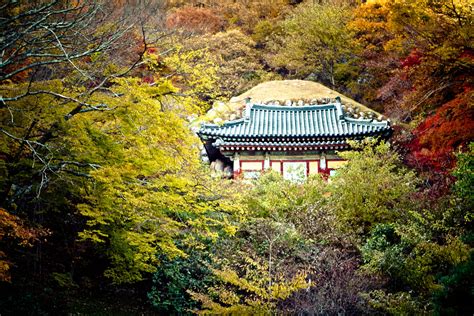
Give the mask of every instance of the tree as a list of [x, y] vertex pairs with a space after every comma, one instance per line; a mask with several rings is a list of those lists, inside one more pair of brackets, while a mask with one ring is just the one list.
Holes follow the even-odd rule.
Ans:
[[[457, 162], [456, 168], [453, 170], [453, 174], [456, 178], [456, 181], [454, 185], [454, 189], [457, 196], [462, 199], [462, 203], [459, 203], [466, 207], [466, 210], [472, 210], [472, 206], [474, 206], [474, 191], [473, 193], [474, 185], [474, 143], [471, 142], [469, 145], [469, 150], [464, 153], [458, 153]], [[474, 220], [473, 213], [468, 211], [465, 218], [467, 222]]]
[[217, 281], [209, 267], [211, 254], [206, 250], [200, 249], [195, 251], [190, 249], [188, 257], [184, 258], [181, 257], [170, 260], [164, 256], [160, 261], [160, 265], [153, 277], [153, 285], [150, 292], [148, 293], [148, 297], [151, 303], [159, 312], [171, 314], [184, 314], [189, 313], [194, 309], [199, 307], [199, 303], [192, 299], [188, 291], [198, 291], [213, 285]]
[[290, 259], [301, 245], [300, 237], [292, 224], [267, 219], [250, 219], [250, 223], [242, 223], [237, 235], [241, 238], [223, 240], [218, 246], [218, 252], [213, 256], [213, 260], [209, 267], [213, 273], [214, 283], [206, 289], [189, 290], [191, 297], [202, 305], [198, 310], [198, 314], [232, 313], [268, 313], [278, 311], [278, 304], [296, 292], [310, 286], [306, 279], [306, 271], [302, 267], [292, 264]]
[[171, 29], [175, 29], [187, 32], [193, 34], [215, 33], [224, 29], [224, 22], [221, 17], [217, 16], [215, 11], [211, 9], [187, 6], [176, 9], [175, 11], [168, 15], [166, 23], [167, 27]]
[[[422, 219], [413, 219], [407, 224], [398, 223], [392, 224], [379, 224], [372, 230], [371, 235], [362, 248], [362, 253], [365, 263], [363, 267], [368, 274], [379, 273], [389, 277], [390, 281], [387, 287], [388, 291], [379, 291], [369, 294], [369, 303], [380, 309], [394, 313], [398, 313], [408, 307], [415, 313], [431, 310], [430, 302], [434, 294], [444, 290], [440, 276], [448, 274], [452, 268], [463, 264], [469, 259], [470, 247], [462, 242], [461, 238], [453, 236], [448, 236], [440, 243], [432, 240], [433, 236], [429, 229], [423, 229], [420, 223]], [[465, 287], [463, 291], [470, 292]], [[399, 299], [392, 300], [395, 296]]]
[[394, 118], [407, 122], [417, 119], [419, 115], [435, 109], [464, 93], [466, 88], [471, 89], [471, 85], [472, 51], [472, 14], [469, 2], [464, 0], [447, 2], [443, 1], [412, 1], [399, 0], [395, 1], [374, 1], [361, 5], [356, 11], [350, 26], [357, 34], [357, 43], [361, 44], [362, 54], [365, 58], [365, 72], [369, 73], [368, 81], [379, 89], [377, 98], [385, 103], [386, 112]]
[[472, 52], [472, 14], [469, 1], [398, 1], [374, 1], [361, 5], [356, 11], [350, 26], [357, 34], [357, 43], [361, 45], [361, 55], [365, 61], [363, 72], [367, 74], [367, 83], [374, 88], [370, 92], [376, 102], [384, 105], [385, 113], [398, 122], [393, 139], [404, 163], [422, 173], [425, 191], [435, 199], [448, 193], [452, 180], [450, 173], [455, 164], [456, 157], [452, 154], [462, 148], [467, 149], [467, 143], [472, 138], [470, 131], [473, 124], [472, 105], [472, 70], [473, 65]]
[[275, 56], [270, 59], [273, 66], [284, 67], [295, 72], [298, 77], [305, 77], [313, 73], [318, 80], [335, 87], [339, 86], [343, 82], [343, 78], [350, 73], [353, 59], [350, 47], [351, 32], [345, 27], [351, 16], [350, 7], [343, 4], [339, 5], [334, 3], [324, 4], [307, 3], [299, 6], [282, 24], [283, 36], [277, 41], [282, 44], [272, 48]]
[[184, 43], [188, 49], [204, 49], [208, 51], [214, 64], [218, 67], [216, 75], [221, 79], [218, 82], [218, 90], [221, 97], [228, 98], [240, 94], [254, 85], [263, 81], [273, 79], [276, 76], [266, 71], [260, 62], [254, 41], [242, 32], [238, 30], [230, 30], [228, 31], [204, 36], [197, 38], [192, 38]]
[[369, 232], [374, 225], [390, 222], [397, 217], [402, 216], [410, 206], [408, 197], [410, 193], [415, 192], [416, 179], [414, 173], [403, 168], [396, 153], [390, 151], [388, 144], [383, 142], [379, 143], [372, 139], [368, 139], [362, 144], [353, 144], [355, 151], [345, 152], [339, 154], [349, 161], [346, 167], [339, 169], [337, 174], [332, 180], [332, 189], [331, 202], [343, 230], [351, 230], [363, 236]]
[[[359, 94], [363, 101], [368, 102], [372, 107], [382, 112], [384, 97], [377, 91], [390, 80], [391, 73], [399, 64], [399, 56], [388, 47], [396, 46], [398, 39], [396, 35], [391, 31], [390, 22], [390, 9], [381, 1], [374, 1], [372, 2], [367, 2], [358, 6], [354, 9], [352, 17], [347, 26], [353, 34], [350, 45], [353, 47], [353, 53], [357, 56], [360, 69], [360, 74], [358, 79], [354, 83], [353, 89]], [[396, 93], [392, 88], [391, 93]]]
[[3, 251], [12, 248], [8, 243], [16, 243], [23, 247], [31, 247], [37, 238], [41, 238], [48, 234], [47, 230], [33, 229], [27, 226], [20, 218], [9, 213], [5, 209], [0, 209], [0, 239], [1, 243], [0, 258], [0, 282], [11, 282], [11, 277], [10, 270], [13, 264], [13, 262], [8, 258], [8, 254]]
[[307, 288], [309, 284], [305, 280], [305, 273], [299, 273], [289, 280], [281, 276], [273, 277], [273, 283], [267, 273], [267, 266], [256, 261], [241, 253], [246, 262], [246, 270], [243, 274], [239, 274], [230, 268], [226, 267], [221, 270], [217, 269], [213, 271], [217, 278], [222, 282], [224, 286], [220, 286], [210, 289], [210, 292], [214, 292], [215, 301], [211, 296], [195, 292], [190, 293], [193, 299], [202, 302], [202, 307], [198, 314], [220, 314], [224, 313], [265, 314], [274, 312], [277, 302], [285, 299], [295, 292], [301, 289]]
[[466, 150], [470, 141], [474, 138], [474, 110], [472, 102], [473, 92], [467, 91], [464, 93], [460, 94], [454, 99], [439, 107], [434, 114], [428, 117], [415, 128], [412, 132], [413, 137], [411, 141], [408, 145], [410, 152], [407, 156], [406, 160], [412, 165], [425, 172], [429, 170], [444, 174], [449, 174], [455, 163], [456, 158], [454, 154], [455, 150], [460, 149]]
[[465, 192], [465, 185], [472, 179], [472, 173], [469, 169], [469, 164], [472, 159], [472, 153], [459, 154], [459, 163], [454, 172], [458, 178], [454, 184], [452, 193], [436, 199], [435, 203], [427, 203], [422, 200], [423, 196], [419, 194], [413, 209], [387, 223], [375, 225], [361, 248], [364, 264], [362, 270], [370, 274], [376, 273], [388, 277], [388, 283], [383, 291], [373, 291], [366, 294], [369, 304], [385, 312], [396, 313], [421, 313], [463, 311], [470, 313], [473, 307], [464, 303], [472, 298], [472, 292], [469, 284], [473, 277], [472, 255], [473, 251], [472, 234], [472, 198]]
[[[134, 282], [156, 271], [157, 254], [172, 257], [187, 255], [174, 244], [181, 236], [182, 230], [196, 230], [201, 238], [215, 238], [214, 226], [223, 226], [218, 214], [221, 209], [200, 170], [196, 139], [188, 129], [188, 119], [200, 113], [206, 105], [204, 99], [210, 97], [215, 71], [203, 51], [182, 53], [174, 46], [163, 48], [169, 42], [153, 43], [156, 38], [165, 38], [167, 34], [160, 31], [153, 40], [147, 33], [160, 25], [149, 25], [142, 6], [130, 7], [120, 5], [115, 9], [103, 2], [77, 3], [51, 2], [48, 6], [35, 3], [18, 7], [11, 3], [6, 6], [12, 26], [18, 18], [17, 33], [25, 36], [9, 45], [19, 48], [16, 57], [3, 62], [16, 63], [28, 62], [24, 72], [4, 67], [1, 74], [9, 77], [1, 82], [0, 91], [4, 102], [0, 110], [1, 130], [1, 205], [12, 218], [20, 217], [24, 224], [52, 231], [47, 241], [39, 238], [32, 249], [17, 251], [21, 245], [11, 242], [5, 252], [16, 266], [11, 269], [14, 291], [39, 302], [44, 288], [60, 291], [79, 289], [78, 285], [95, 286], [101, 282], [104, 273], [116, 283]], [[61, 294], [54, 296], [60, 302], [57, 306], [67, 306]], [[40, 265], [30, 265], [44, 256], [49, 259]], [[32, 51], [40, 55], [25, 59]], [[45, 28], [53, 28], [54, 33], [48, 32]], [[6, 30], [14, 37], [15, 31]], [[22, 44], [28, 51], [22, 53]], [[25, 78], [14, 77], [24, 73]], [[37, 36], [45, 41], [36, 41]]]
[[[105, 256], [88, 242], [78, 242], [78, 233], [84, 229], [86, 219], [79, 213], [77, 206], [87, 202], [85, 189], [94, 181], [90, 172], [107, 164], [107, 153], [113, 152], [113, 142], [93, 130], [97, 125], [106, 124], [102, 120], [112, 118], [111, 112], [122, 110], [115, 106], [120, 103], [121, 96], [114, 94], [112, 86], [118, 87], [117, 78], [135, 73], [150, 42], [148, 18], [142, 6], [125, 7], [118, 2], [82, 1], [42, 1], [26, 2], [8, 1], [1, 4], [1, 24], [0, 97], [0, 174], [2, 218], [6, 235], [1, 241], [2, 267], [6, 279], [12, 279], [10, 284], [2, 283], [2, 310], [8, 313], [42, 312], [64, 313], [71, 302], [70, 298], [79, 299], [78, 286], [92, 287], [104, 281], [101, 277]], [[88, 147], [102, 141], [101, 148]], [[161, 87], [155, 91], [177, 91]], [[147, 8], [152, 15], [155, 10], [154, 5]], [[48, 232], [44, 239], [40, 232]]]
[[[311, 286], [306, 281], [306, 265], [296, 263], [298, 255], [306, 245], [295, 225], [289, 221], [291, 205], [290, 201], [303, 205], [306, 191], [300, 190], [298, 185], [293, 184], [275, 173], [271, 172], [256, 181], [255, 186], [243, 186], [238, 194], [233, 198], [233, 207], [242, 210], [234, 213], [230, 220], [235, 224], [236, 232], [232, 236], [222, 235], [209, 251], [209, 261], [206, 265], [211, 272], [212, 280], [206, 288], [189, 288], [188, 292], [194, 300], [201, 304], [195, 310], [200, 314], [227, 313], [266, 313], [278, 310], [281, 303], [299, 290]], [[285, 192], [289, 195], [278, 193]], [[284, 186], [284, 191], [280, 190]]]
[[[122, 7], [114, 8], [113, 5], [98, 1], [66, 2], [56, 1], [21, 4], [11, 1], [4, 4], [2, 8], [2, 59], [0, 65], [1, 98], [2, 140], [19, 144], [15, 151], [7, 154], [6, 167], [17, 163], [21, 157], [35, 157], [44, 167], [43, 177], [47, 175], [48, 168], [46, 162], [47, 156], [42, 156], [43, 152], [49, 150], [48, 142], [57, 134], [62, 124], [78, 114], [94, 111], [108, 111], [113, 109], [107, 104], [94, 102], [94, 93], [107, 93], [113, 79], [127, 74], [140, 62], [149, 42], [145, 29], [148, 18], [142, 6], [137, 6], [132, 13]], [[52, 102], [63, 115], [42, 125], [39, 132], [37, 119], [24, 120], [27, 116], [14, 106], [27, 98], [30, 103], [36, 96], [38, 100]], [[6, 199], [13, 183], [6, 182], [1, 195]], [[17, 120], [24, 124], [24, 133], [17, 133]], [[15, 176], [16, 171], [12, 169], [7, 171], [10, 177]], [[156, 6], [147, 7], [149, 14], [153, 13]], [[127, 50], [126, 54], [115, 54], [119, 50]], [[2, 199], [2, 205], [9, 209], [6, 201]], [[43, 105], [39, 105], [37, 111], [42, 111]]]
[[[139, 59], [148, 41], [145, 33], [136, 33], [147, 21], [149, 16], [144, 15], [143, 6], [136, 6], [131, 13], [129, 9], [119, 5], [115, 9], [112, 4], [99, 1], [65, 2], [54, 1], [24, 4], [19, 4], [13, 1], [6, 2], [2, 8], [2, 53], [3, 57], [0, 67], [1, 71], [0, 82], [5, 83], [5, 80], [17, 81], [21, 78], [25, 81], [36, 81], [60, 77], [69, 71], [76, 72], [82, 85], [86, 85], [93, 91], [103, 88], [112, 75], [118, 75], [126, 69], [118, 69], [112, 73], [101, 74], [104, 68], [87, 67], [92, 63], [96, 66], [100, 55], [106, 55], [117, 65], [125, 66], [129, 63], [135, 66]], [[23, 93], [3, 99], [2, 107], [6, 107], [7, 102], [16, 100], [25, 95], [43, 93], [31, 91], [24, 89]], [[120, 49], [130, 50], [119, 58], [113, 53]], [[149, 15], [155, 13], [157, 6], [147, 6]]]

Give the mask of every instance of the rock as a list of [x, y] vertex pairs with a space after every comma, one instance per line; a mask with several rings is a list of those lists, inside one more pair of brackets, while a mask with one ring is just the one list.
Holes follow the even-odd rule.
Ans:
[[233, 171], [232, 173], [232, 168], [230, 166], [226, 166], [223, 171], [224, 178], [230, 179], [231, 177], [232, 179]]
[[224, 170], [224, 166], [225, 168], [224, 162], [218, 159], [215, 162], [215, 164], [214, 169], [219, 172], [223, 172]]

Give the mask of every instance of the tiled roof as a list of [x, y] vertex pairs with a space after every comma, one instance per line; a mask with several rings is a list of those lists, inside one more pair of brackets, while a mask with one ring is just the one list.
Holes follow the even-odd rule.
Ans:
[[[267, 145], [270, 137], [276, 137], [279, 145], [286, 140], [279, 137], [301, 138], [320, 143], [321, 137], [338, 138], [350, 138], [358, 136], [383, 135], [390, 133], [391, 129], [388, 121], [379, 121], [367, 119], [357, 119], [346, 117], [339, 103], [334, 104], [294, 106], [260, 105], [247, 106], [245, 118], [227, 122], [220, 126], [215, 124], [204, 124], [197, 134], [204, 139], [215, 139], [222, 138], [226, 145], [231, 145], [233, 140], [240, 142], [245, 141], [251, 141], [254, 146], [259, 139], [264, 138]], [[310, 139], [316, 137], [320, 139]]]

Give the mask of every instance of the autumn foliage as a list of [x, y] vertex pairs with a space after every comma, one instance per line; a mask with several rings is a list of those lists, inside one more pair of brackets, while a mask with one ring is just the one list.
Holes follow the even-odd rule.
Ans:
[[[474, 53], [472, 0], [306, 0], [178, 0], [156, 1], [122, 0], [40, 1], [8, 1], [0, 5], [0, 290], [0, 312], [7, 315], [94, 314], [101, 310], [111, 314], [220, 314], [377, 315], [473, 315], [474, 253], [473, 175], [474, 123]], [[270, 171], [252, 183], [211, 178], [207, 165], [200, 160], [201, 143], [194, 134], [209, 107], [219, 116], [229, 100], [261, 82], [279, 79], [316, 80], [390, 118], [394, 132], [389, 143], [369, 139], [345, 153], [332, 153], [350, 161], [333, 176], [310, 176], [305, 183], [293, 183]]]
[[8, 256], [6, 248], [11, 248], [12, 243], [21, 247], [32, 247], [33, 244], [39, 237], [47, 235], [47, 230], [34, 229], [27, 226], [25, 222], [18, 217], [10, 213], [4, 209], [0, 208], [0, 246], [1, 244], [0, 253], [0, 282], [11, 282], [11, 275], [9, 271], [14, 264]]
[[466, 150], [470, 141], [474, 140], [474, 114], [473, 91], [467, 91], [440, 107], [436, 112], [421, 123], [413, 132], [414, 139], [408, 145], [411, 151], [410, 158], [410, 163], [415, 166], [419, 166], [423, 169], [430, 169], [436, 172], [449, 172], [455, 163], [454, 153], [458, 148]]
[[223, 30], [225, 23], [223, 19], [215, 13], [212, 9], [186, 6], [178, 9], [167, 16], [166, 22], [166, 26], [171, 29], [177, 29], [198, 34], [213, 33]]

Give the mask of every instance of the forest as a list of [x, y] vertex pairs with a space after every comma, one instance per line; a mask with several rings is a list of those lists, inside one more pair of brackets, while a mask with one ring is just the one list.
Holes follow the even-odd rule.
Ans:
[[[468, 0], [46, 0], [0, 1], [0, 315], [215, 315], [474, 315], [474, 3]], [[290, 181], [271, 171], [250, 183], [211, 177], [208, 164], [200, 160], [201, 143], [192, 128], [216, 102], [225, 102], [264, 81], [298, 79], [318, 82], [353, 99], [382, 114], [392, 122], [393, 136], [387, 141], [372, 139], [352, 143], [352, 150], [338, 153], [349, 162], [328, 181], [316, 175], [301, 184]]]

